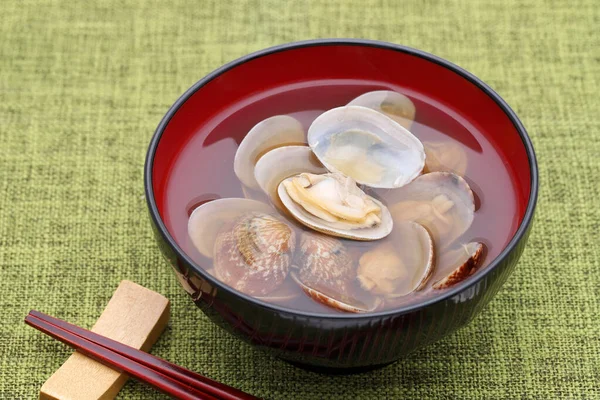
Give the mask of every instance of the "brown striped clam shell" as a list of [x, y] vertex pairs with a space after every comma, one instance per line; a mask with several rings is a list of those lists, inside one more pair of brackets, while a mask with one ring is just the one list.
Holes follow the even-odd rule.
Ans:
[[291, 273], [292, 277], [299, 285], [307, 295], [316, 301], [340, 311], [360, 313], [373, 310], [379, 304], [368, 305], [352, 296], [352, 283], [356, 278], [356, 268], [354, 260], [340, 240], [321, 234], [304, 232], [301, 237], [299, 251], [294, 263], [298, 270]]
[[245, 215], [236, 220], [218, 234], [214, 252], [214, 264], [217, 277], [225, 283], [242, 292], [250, 295], [263, 296], [275, 291], [284, 281], [288, 273], [295, 246], [295, 233], [288, 225], [269, 214], [256, 212]]

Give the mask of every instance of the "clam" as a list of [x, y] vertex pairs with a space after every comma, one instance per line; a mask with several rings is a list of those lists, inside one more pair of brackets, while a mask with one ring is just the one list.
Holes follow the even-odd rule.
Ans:
[[420, 141], [406, 129], [395, 121], [381, 113], [368, 108], [357, 106], [345, 106], [330, 110], [320, 115], [311, 125], [308, 132], [308, 142], [315, 155], [329, 171], [341, 173], [354, 179], [358, 183], [377, 188], [395, 188], [404, 186], [421, 174], [425, 160], [424, 148]]
[[348, 254], [347, 250], [341, 241], [334, 238], [318, 234], [304, 232], [301, 237], [299, 251], [295, 261], [296, 271], [291, 272], [292, 277], [307, 295], [316, 301], [339, 310], [349, 312], [363, 312], [372, 311], [377, 305], [377, 301], [370, 305], [357, 299], [351, 295], [353, 282], [356, 276], [356, 268], [352, 257]]
[[255, 167], [254, 172], [255, 178], [262, 191], [267, 194], [276, 205], [280, 205], [277, 189], [280, 183], [288, 177], [302, 173], [322, 174], [328, 172], [314, 155], [308, 146], [285, 146], [270, 151], [260, 158]]
[[380, 202], [364, 193], [351, 178], [338, 174], [325, 174], [319, 175], [304, 173], [288, 178], [279, 184], [278, 191], [279, 197], [286, 208], [298, 221], [314, 230], [331, 235], [350, 239], [367, 241], [380, 239], [386, 236], [392, 231], [393, 221], [387, 208]]
[[447, 141], [443, 142], [423, 142], [426, 157], [424, 173], [440, 171], [452, 172], [460, 176], [464, 176], [467, 168], [467, 156], [463, 147], [452, 141]]
[[279, 115], [265, 119], [252, 128], [244, 138], [240, 144], [235, 155], [234, 162], [234, 171], [239, 180], [246, 186], [253, 189], [257, 189], [258, 185], [254, 176], [254, 168], [257, 161], [267, 152], [271, 150], [282, 146], [306, 143], [304, 130], [300, 122], [292, 117], [284, 115]]
[[461, 177], [455, 174], [447, 172], [433, 172], [419, 177], [405, 187], [394, 191], [390, 195], [389, 202], [395, 204], [389, 208], [395, 223], [399, 223], [403, 221], [414, 221], [424, 226], [431, 234], [436, 245], [440, 249], [445, 248], [465, 232], [471, 225], [474, 218], [474, 196], [467, 182]]
[[452, 271], [446, 276], [432, 285], [433, 289], [444, 289], [452, 286], [460, 282], [475, 273], [476, 271], [482, 263], [484, 256], [484, 252], [485, 246], [479, 242], [471, 242], [453, 251], [450, 252], [443, 257], [446, 261], [442, 265], [449, 265]]
[[287, 276], [295, 246], [295, 233], [290, 227], [270, 214], [258, 212], [251, 212], [236, 219], [229, 225], [224, 226], [217, 236], [214, 251], [214, 266], [216, 275], [221, 281], [242, 292], [251, 295], [264, 296], [276, 290], [284, 281]]
[[217, 199], [201, 205], [194, 210], [190, 216], [188, 222], [188, 234], [195, 248], [203, 255], [209, 258], [213, 257], [214, 244], [217, 236], [223, 225], [228, 222], [250, 212], [261, 212], [268, 213], [273, 210], [269, 205], [255, 200], [238, 198], [229, 198], [225, 199]]
[[407, 129], [410, 129], [415, 117], [416, 110], [412, 101], [407, 97], [397, 92], [384, 90], [374, 91], [363, 94], [352, 100], [348, 105], [357, 106], [361, 106], [373, 109], [386, 115], [394, 120]]
[[422, 289], [433, 273], [434, 265], [434, 247], [432, 239], [427, 230], [422, 226], [413, 222], [404, 222], [396, 225], [394, 234], [395, 238], [394, 242], [388, 241], [363, 254], [359, 260], [359, 266], [357, 272], [357, 278], [363, 289], [375, 294], [390, 298], [404, 296], [412, 292]]

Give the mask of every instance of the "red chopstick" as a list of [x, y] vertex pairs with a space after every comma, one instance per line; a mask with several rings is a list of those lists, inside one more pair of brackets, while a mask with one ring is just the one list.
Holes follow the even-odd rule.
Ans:
[[169, 395], [179, 399], [192, 400], [216, 400], [217, 398], [200, 391], [190, 386], [185, 385], [178, 381], [155, 371], [136, 362], [78, 336], [64, 330], [30, 315], [25, 318], [26, 323], [62, 342], [67, 344], [79, 351], [83, 354], [110, 367], [126, 373], [147, 383], [159, 390]]
[[233, 400], [257, 400], [258, 398], [223, 384], [141, 351], [108, 338], [37, 311], [31, 311], [25, 320], [26, 323], [47, 334], [71, 346], [88, 356], [113, 368], [117, 369], [145, 382], [169, 395], [180, 399]]
[[224, 400], [257, 400], [258, 398], [216, 381], [149, 354], [103, 336], [54, 317], [45, 314], [38, 311], [33, 310], [28, 314], [44, 321], [108, 349], [161, 373], [183, 382], [200, 390], [205, 391]]

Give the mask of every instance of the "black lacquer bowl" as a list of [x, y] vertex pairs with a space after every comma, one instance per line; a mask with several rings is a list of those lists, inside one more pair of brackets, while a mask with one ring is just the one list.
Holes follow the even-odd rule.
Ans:
[[[513, 270], [526, 244], [532, 221], [538, 192], [538, 173], [534, 151], [523, 126], [509, 106], [487, 85], [466, 71], [438, 57], [406, 47], [374, 41], [333, 39], [294, 43], [267, 49], [236, 60], [220, 68], [193, 85], [170, 109], [156, 130], [148, 151], [144, 176], [147, 201], [157, 242], [174, 269], [182, 285], [195, 303], [210, 319], [230, 333], [278, 357], [301, 365], [333, 372], [342, 370], [352, 371], [384, 365], [394, 361], [413, 351], [436, 341], [468, 323], [492, 298]], [[234, 290], [216, 280], [190, 258], [175, 241], [165, 211], [165, 198], [171, 170], [180, 151], [199, 130], [216, 125], [226, 109], [234, 109], [250, 95], [304, 82], [312, 85], [333, 80], [350, 81], [372, 81], [384, 86], [405, 87], [449, 106], [473, 127], [477, 127], [493, 143], [512, 171], [519, 206], [514, 235], [501, 253], [489, 265], [466, 280], [430, 299], [395, 310], [361, 315], [354, 314], [322, 315], [296, 311], [257, 300]]]

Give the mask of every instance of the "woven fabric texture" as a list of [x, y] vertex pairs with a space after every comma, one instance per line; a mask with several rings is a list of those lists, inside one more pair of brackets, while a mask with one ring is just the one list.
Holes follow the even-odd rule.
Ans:
[[[42, 384], [67, 357], [71, 350], [22, 323], [28, 310], [35, 308], [83, 326], [92, 326], [121, 279], [131, 279], [172, 299], [172, 320], [153, 353], [256, 395], [271, 399], [371, 399], [375, 398], [498, 399], [600, 398], [600, 118], [600, 6], [597, 0], [549, 1], [340, 0], [287, 2], [278, 0], [228, 1], [99, 1], [3, 0], [0, 6], [0, 337], [0, 399], [35, 399]], [[370, 38], [399, 43], [431, 52], [462, 66], [490, 84], [515, 109], [531, 135], [539, 158], [541, 189], [536, 221], [528, 246], [514, 274], [487, 308], [466, 328], [400, 362], [377, 371], [353, 376], [325, 376], [303, 371], [251, 348], [218, 329], [191, 303], [160, 254], [152, 236], [143, 193], [142, 169], [147, 146], [156, 126], [171, 104], [193, 83], [222, 64], [253, 51], [283, 42], [322, 37]], [[119, 395], [120, 399], [161, 399], [165, 396], [130, 380]]]

